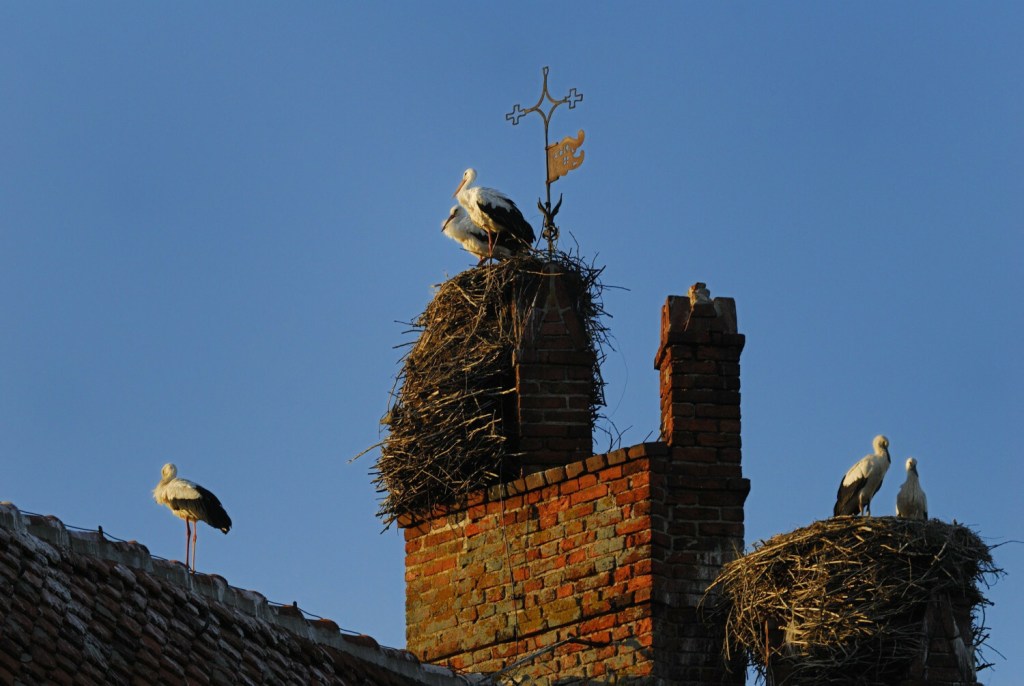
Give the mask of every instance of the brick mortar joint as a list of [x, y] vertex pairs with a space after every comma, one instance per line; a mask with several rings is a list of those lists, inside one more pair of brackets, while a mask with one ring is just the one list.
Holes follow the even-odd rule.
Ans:
[[[662, 370], [664, 360], [671, 348], [688, 348], [695, 351], [701, 347], [729, 349], [737, 349], [740, 354], [745, 346], [745, 334], [740, 333], [720, 334], [729, 337], [725, 340], [717, 342], [704, 340], [702, 332], [675, 332], [668, 335], [660, 345], [654, 360], [654, 369]], [[697, 360], [706, 359], [694, 354], [693, 359]]]
[[[560, 624], [528, 631], [514, 635], [495, 638], [485, 643], [475, 644], [469, 652], [474, 652], [493, 649], [513, 642], [524, 641], [551, 633], [557, 634], [568, 627], [578, 627], [581, 623], [598, 619], [608, 616], [615, 616], [622, 612], [622, 608], [614, 608], [610, 610], [589, 615], [579, 620], [568, 620]], [[454, 657], [466, 654], [468, 652], [464, 649], [448, 653], [439, 654], [431, 656], [432, 664], [436, 664]], [[653, 619], [655, 604], [651, 599], [629, 606], [633, 608], [640, 607], [646, 607], [652, 611], [649, 616]], [[429, 637], [420, 636], [421, 640], [428, 639], [423, 642], [429, 642]], [[525, 612], [523, 609], [516, 609], [517, 613]], [[587, 634], [583, 634], [577, 637], [583, 638]]]
[[[511, 498], [518, 498], [528, 493], [569, 482], [574, 481], [587, 474], [596, 474], [606, 469], [641, 460], [654, 460], [669, 456], [669, 448], [663, 441], [639, 444], [609, 452], [589, 455], [564, 465], [555, 466], [542, 472], [535, 472], [511, 481], [493, 485], [475, 492], [464, 502], [439, 508], [428, 516], [412, 517], [403, 517], [398, 520], [399, 527], [404, 529], [416, 527], [439, 518], [463, 514], [472, 508], [483, 504], [499, 502]], [[596, 457], [604, 458], [599, 467], [588, 467], [586, 463]], [[561, 470], [561, 477], [549, 478], [547, 474]], [[570, 478], [565, 470], [571, 466], [573, 474]], [[537, 475], [542, 475], [538, 484]], [[528, 479], [533, 482], [532, 486], [528, 484]], [[472, 495], [483, 495], [476, 498]]]

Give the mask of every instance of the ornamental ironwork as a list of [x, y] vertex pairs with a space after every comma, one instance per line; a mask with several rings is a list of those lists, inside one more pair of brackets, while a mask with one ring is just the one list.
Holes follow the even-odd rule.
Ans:
[[[558, 239], [559, 231], [554, 219], [562, 204], [562, 193], [557, 202], [553, 207], [551, 200], [551, 184], [580, 166], [584, 159], [584, 151], [579, 149], [585, 138], [584, 130], [580, 129], [576, 136], [567, 136], [552, 145], [549, 140], [549, 124], [555, 110], [562, 104], [567, 104], [570, 109], [574, 109], [583, 99], [583, 95], [575, 88], [571, 88], [566, 96], [560, 99], [554, 99], [548, 88], [548, 79], [549, 69], [546, 65], [543, 69], [543, 85], [542, 92], [536, 104], [524, 110], [518, 102], [505, 117], [514, 127], [524, 117], [532, 113], [538, 113], [543, 120], [544, 128], [546, 175], [546, 200], [538, 199], [538, 208], [544, 216], [544, 223], [541, 235], [547, 240], [549, 253], [553, 253]], [[545, 101], [551, 104], [544, 110]]]

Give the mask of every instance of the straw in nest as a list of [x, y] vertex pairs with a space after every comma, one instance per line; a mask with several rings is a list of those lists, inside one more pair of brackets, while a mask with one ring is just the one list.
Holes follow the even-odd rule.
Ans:
[[467, 270], [440, 285], [433, 300], [411, 326], [420, 336], [403, 359], [391, 406], [381, 423], [389, 429], [375, 467], [378, 491], [385, 494], [379, 514], [388, 526], [397, 516], [429, 514], [436, 506], [454, 504], [469, 493], [507, 476], [516, 454], [516, 407], [513, 353], [520, 344], [542, 278], [551, 278], [541, 270], [554, 263], [556, 277], [568, 279], [566, 291], [576, 295], [574, 307], [584, 327], [594, 359], [591, 413], [594, 418], [603, 402], [603, 382], [599, 370], [608, 333], [602, 322], [601, 271], [564, 252], [540, 260], [527, 254], [492, 265]]
[[[987, 604], [978, 586], [1001, 572], [994, 565], [989, 547], [971, 530], [957, 523], [947, 524], [935, 519], [925, 522], [885, 517], [840, 517], [819, 522], [761, 543], [753, 552], [726, 565], [705, 596], [705, 604], [717, 601], [708, 618], [725, 629], [725, 655], [728, 660], [736, 650], [743, 652], [763, 680], [783, 671], [785, 684], [886, 684], [906, 675], [913, 659], [922, 653], [921, 619], [930, 601], [941, 597], [965, 599], [974, 611]], [[974, 645], [967, 645], [968, 652], [976, 650], [985, 636], [981, 627], [974, 627]]]

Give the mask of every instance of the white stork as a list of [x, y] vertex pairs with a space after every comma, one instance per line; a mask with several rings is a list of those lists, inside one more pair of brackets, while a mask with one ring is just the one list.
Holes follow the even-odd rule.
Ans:
[[477, 172], [471, 168], [464, 172], [462, 180], [453, 195], [465, 210], [470, 220], [487, 234], [488, 244], [488, 257], [493, 256], [496, 238], [509, 233], [511, 241], [522, 243], [527, 247], [532, 246], [535, 239], [534, 231], [513, 201], [503, 194], [493, 189], [470, 185], [476, 180]]
[[917, 460], [911, 456], [906, 462], [907, 476], [898, 493], [896, 503], [898, 517], [928, 521], [927, 497], [920, 484], [917, 468]]
[[442, 232], [447, 236], [460, 243], [464, 249], [480, 259], [478, 266], [489, 258], [506, 259], [528, 248], [527, 244], [508, 233], [499, 233], [494, 241], [493, 246], [489, 243], [489, 234], [472, 221], [463, 207], [458, 204], [451, 208], [449, 216], [442, 224]]
[[834, 516], [863, 514], [865, 510], [870, 517], [870, 502], [879, 489], [885, 474], [891, 463], [888, 451], [889, 441], [884, 435], [877, 435], [873, 441], [874, 453], [863, 457], [847, 471], [838, 489], [836, 503], [834, 507]]
[[232, 526], [231, 520], [218, 499], [212, 492], [195, 483], [185, 479], [177, 478], [177, 467], [170, 462], [162, 467], [162, 478], [153, 491], [154, 500], [159, 504], [165, 505], [177, 516], [186, 521], [186, 567], [189, 568], [189, 552], [191, 546], [191, 572], [195, 573], [195, 551], [199, 521], [203, 521], [227, 534]]

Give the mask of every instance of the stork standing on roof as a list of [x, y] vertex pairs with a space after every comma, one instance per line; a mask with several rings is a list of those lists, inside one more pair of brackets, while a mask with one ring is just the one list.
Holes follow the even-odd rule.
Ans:
[[927, 498], [920, 484], [917, 468], [917, 460], [911, 456], [906, 462], [906, 468], [907, 476], [898, 493], [896, 501], [898, 517], [928, 521], [928, 513]]
[[476, 180], [477, 172], [471, 168], [465, 171], [458, 187], [453, 195], [465, 210], [470, 220], [487, 234], [488, 246], [488, 257], [493, 257], [496, 239], [503, 234], [508, 234], [507, 240], [521, 244], [526, 248], [531, 247], [535, 239], [534, 231], [513, 201], [499, 191], [489, 188], [470, 185]]
[[864, 457], [852, 466], [846, 473], [837, 492], [837, 499], [834, 508], [834, 516], [863, 514], [865, 510], [870, 517], [870, 501], [879, 489], [891, 461], [888, 451], [889, 441], [884, 435], [877, 435], [873, 441], [874, 453]]
[[461, 244], [464, 249], [480, 259], [478, 267], [489, 258], [506, 259], [527, 249], [528, 245], [516, 238], [511, 233], [498, 233], [492, 247], [489, 243], [489, 234], [473, 222], [464, 208], [460, 205], [456, 205], [451, 208], [449, 216], [442, 224], [442, 233]]
[[177, 477], [177, 468], [173, 463], [163, 465], [161, 480], [153, 491], [154, 500], [159, 504], [165, 505], [177, 516], [186, 521], [186, 549], [185, 564], [189, 568], [189, 552], [191, 547], [191, 572], [195, 573], [195, 551], [199, 521], [203, 521], [227, 534], [232, 526], [231, 520], [218, 499], [212, 492], [193, 482]]

